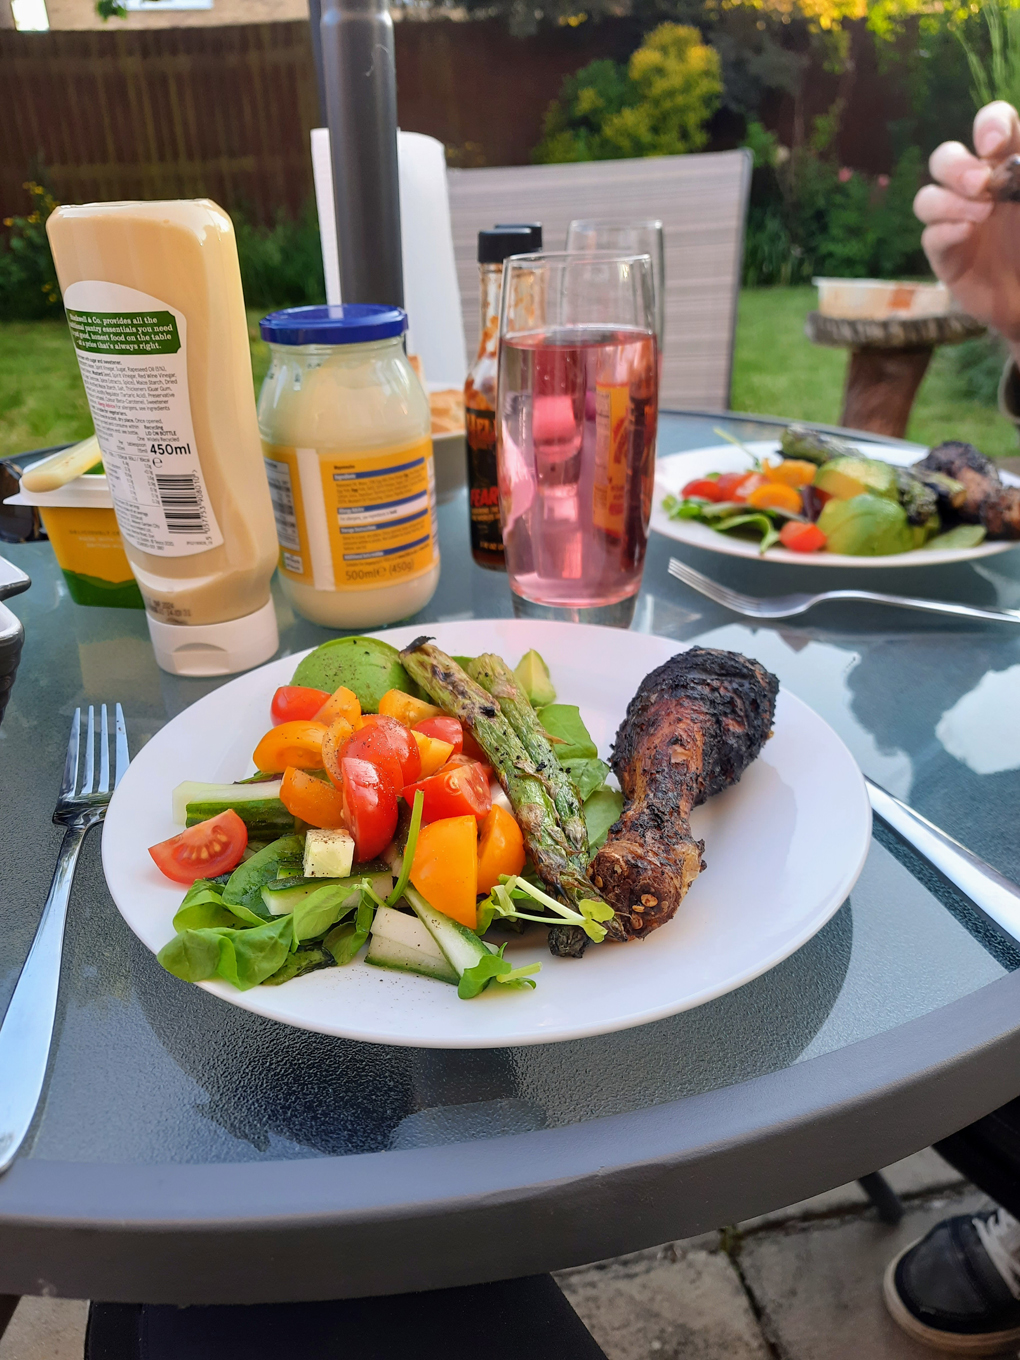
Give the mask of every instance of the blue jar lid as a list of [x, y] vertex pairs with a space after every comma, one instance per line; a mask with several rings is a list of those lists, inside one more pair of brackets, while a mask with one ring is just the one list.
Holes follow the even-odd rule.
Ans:
[[339, 344], [363, 343], [397, 337], [407, 329], [407, 315], [402, 309], [379, 304], [343, 304], [339, 305], [311, 305], [283, 309], [270, 314], [260, 320], [260, 334], [266, 342], [288, 345]]

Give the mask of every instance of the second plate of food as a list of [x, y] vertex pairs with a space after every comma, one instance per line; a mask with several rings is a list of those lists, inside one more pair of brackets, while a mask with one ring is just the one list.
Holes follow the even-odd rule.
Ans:
[[[777, 543], [762, 554], [756, 537], [742, 537], [733, 532], [722, 532], [694, 519], [672, 518], [662, 502], [668, 497], [680, 498], [683, 488], [691, 482], [715, 474], [753, 471], [750, 457], [775, 460], [782, 457], [777, 440], [747, 442], [742, 448], [729, 444], [714, 445], [664, 457], [657, 462], [651, 529], [680, 543], [726, 555], [808, 567], [881, 568], [921, 567], [961, 562], [996, 555], [1020, 546], [1016, 541], [984, 541], [974, 546], [958, 548], [923, 547], [915, 550], [881, 555], [855, 555], [827, 551], [805, 552], [792, 551]], [[863, 441], [840, 440], [867, 458], [906, 468], [923, 458], [926, 450], [913, 444], [890, 445]], [[1006, 487], [1020, 487], [1020, 479], [1006, 471], [1000, 475]]]
[[[666, 1017], [732, 991], [776, 965], [810, 939], [845, 901], [869, 852], [871, 815], [862, 775], [844, 743], [822, 719], [794, 695], [780, 689], [772, 737], [738, 782], [693, 811], [692, 832], [705, 841], [706, 869], [697, 878], [673, 919], [642, 940], [590, 947], [581, 959], [551, 957], [540, 929], [510, 940], [505, 954], [517, 966], [541, 963], [534, 991], [492, 987], [468, 1002], [445, 982], [371, 967], [363, 959], [243, 992], [222, 981], [199, 983], [222, 1000], [291, 1025], [364, 1041], [437, 1048], [480, 1048], [554, 1042], [610, 1032]], [[269, 725], [270, 704], [277, 686], [289, 684], [299, 658], [291, 655], [232, 680], [173, 719], [140, 750], [113, 798], [103, 832], [103, 863], [111, 893], [127, 923], [154, 953], [169, 941], [184, 889], [159, 873], [147, 850], [180, 830], [172, 818], [171, 793], [185, 779], [229, 784], [251, 773], [251, 753]], [[648, 673], [684, 649], [667, 638], [595, 627], [517, 620], [436, 623], [428, 628], [441, 648], [455, 657], [495, 651], [512, 667], [533, 648], [546, 660], [560, 704], [576, 704], [601, 756], [607, 757], [629, 702]], [[403, 628], [375, 635], [401, 648], [420, 630]], [[189, 984], [181, 982], [179, 1003], [187, 1006]]]

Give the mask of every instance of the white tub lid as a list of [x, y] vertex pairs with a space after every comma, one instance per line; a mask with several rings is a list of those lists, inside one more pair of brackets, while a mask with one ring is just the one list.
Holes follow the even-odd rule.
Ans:
[[6, 498], [3, 503], [43, 507], [84, 508], [97, 508], [113, 509], [113, 504], [106, 476], [102, 474], [87, 474], [74, 479], [58, 489], [47, 492], [33, 492], [23, 489], [13, 496]]

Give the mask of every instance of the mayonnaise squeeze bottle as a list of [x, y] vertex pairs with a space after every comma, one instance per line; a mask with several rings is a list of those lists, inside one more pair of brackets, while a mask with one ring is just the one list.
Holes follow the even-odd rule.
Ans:
[[270, 658], [279, 642], [269, 585], [277, 554], [275, 526], [256, 419], [249, 347], [235, 237], [229, 217], [211, 200], [104, 203], [58, 207], [46, 228], [126, 554], [143, 597], [158, 665], [175, 674], [211, 676], [245, 670]]

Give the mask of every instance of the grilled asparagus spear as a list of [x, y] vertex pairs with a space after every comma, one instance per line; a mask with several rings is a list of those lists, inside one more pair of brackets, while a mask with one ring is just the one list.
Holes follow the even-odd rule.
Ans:
[[497, 699], [501, 711], [520, 740], [551, 795], [573, 859], [586, 872], [590, 858], [586, 826], [578, 793], [568, 773], [560, 764], [532, 705], [519, 687], [513, 672], [497, 654], [485, 654], [473, 660], [466, 668], [468, 675]]
[[[401, 652], [401, 660], [410, 675], [433, 701], [468, 727], [489, 760], [514, 809], [530, 857], [543, 881], [576, 908], [583, 901], [604, 901], [575, 859], [576, 851], [565, 836], [553, 802], [533, 761], [497, 702], [456, 663], [426, 637], [420, 637]], [[613, 917], [605, 922], [610, 938], [623, 938], [622, 929]]]

